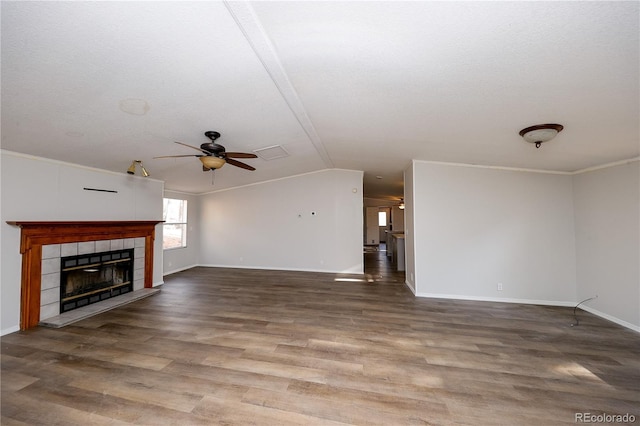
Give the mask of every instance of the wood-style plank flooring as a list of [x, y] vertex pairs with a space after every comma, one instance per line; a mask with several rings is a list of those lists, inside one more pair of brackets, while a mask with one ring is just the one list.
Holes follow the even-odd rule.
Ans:
[[581, 311], [579, 327], [572, 327], [572, 308], [446, 300], [416, 299], [403, 283], [404, 275], [391, 271], [383, 253], [367, 253], [365, 278], [330, 274], [209, 268], [197, 268], [167, 276], [159, 294], [59, 329], [38, 328], [1, 337], [1, 425], [230, 425], [347, 424], [540, 425], [575, 424], [575, 413], [633, 414], [640, 424], [640, 334]]

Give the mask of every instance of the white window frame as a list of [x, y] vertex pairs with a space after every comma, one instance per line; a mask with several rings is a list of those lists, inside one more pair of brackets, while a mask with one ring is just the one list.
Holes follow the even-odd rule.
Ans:
[[[188, 222], [188, 200], [169, 198], [164, 197], [163, 200], [163, 220], [165, 221], [163, 225], [163, 250], [172, 250], [186, 248], [187, 246]], [[168, 204], [176, 201], [179, 205], [178, 209], [181, 210], [177, 216], [168, 217]], [[177, 233], [179, 236], [180, 245], [172, 245], [167, 248], [167, 242], [170, 237], [175, 238]], [[181, 229], [181, 232], [174, 232], [178, 229]]]
[[387, 212], [383, 210], [378, 212], [378, 223], [379, 227], [385, 227], [388, 225], [388, 221]]

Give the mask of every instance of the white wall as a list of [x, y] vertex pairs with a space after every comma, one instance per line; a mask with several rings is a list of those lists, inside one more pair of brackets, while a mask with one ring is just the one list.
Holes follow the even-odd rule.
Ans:
[[397, 206], [391, 206], [392, 232], [397, 232], [404, 231], [404, 209], [401, 209]]
[[629, 164], [616, 166], [579, 174], [573, 177], [573, 191], [576, 215], [575, 226], [577, 261], [578, 301], [597, 295], [598, 298], [585, 304], [585, 308], [636, 330], [640, 330], [640, 164], [636, 161]]
[[365, 240], [365, 244], [376, 245], [380, 243], [379, 236], [380, 232], [378, 215], [379, 209], [378, 207], [366, 207], [365, 212], [365, 225], [366, 229]]
[[[0, 227], [2, 236], [0, 257], [2, 261], [0, 288], [1, 299], [0, 332], [5, 334], [19, 329], [20, 310], [21, 256], [19, 252], [20, 228], [6, 224], [7, 221], [74, 221], [129, 220], [162, 220], [162, 202], [163, 182], [151, 179], [103, 171], [61, 162], [4, 151], [0, 151], [1, 220]], [[154, 285], [162, 283], [162, 226], [157, 226], [154, 252]], [[114, 193], [86, 191], [85, 187], [119, 191]]]
[[362, 233], [363, 223], [362, 172], [331, 169], [208, 194], [201, 197], [201, 241], [200, 260], [203, 265], [215, 266], [314, 271], [363, 273]]
[[187, 247], [174, 249], [164, 250], [163, 263], [163, 267], [164, 275], [166, 275], [196, 266], [200, 263], [200, 258], [199, 254], [200, 246], [200, 196], [186, 193], [164, 190], [164, 198], [187, 200]]
[[[415, 229], [415, 253], [416, 293], [421, 296], [446, 297], [569, 305], [576, 300], [576, 283], [573, 206], [572, 201], [572, 178], [568, 175], [539, 173], [467, 166], [461, 166], [415, 161], [413, 173], [413, 225]], [[503, 291], [497, 291], [497, 283], [503, 283]], [[411, 197], [405, 193], [405, 201], [409, 204]]]
[[416, 293], [416, 283], [417, 271], [415, 247], [415, 238], [416, 230], [414, 210], [414, 161], [404, 172], [404, 200], [405, 204], [404, 215], [405, 245], [405, 282], [414, 294]]

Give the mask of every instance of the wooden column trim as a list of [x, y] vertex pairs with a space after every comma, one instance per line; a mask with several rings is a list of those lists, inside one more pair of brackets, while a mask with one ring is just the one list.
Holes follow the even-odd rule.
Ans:
[[104, 240], [145, 237], [145, 271], [144, 288], [151, 288], [153, 284], [153, 261], [155, 233], [155, 226], [163, 221], [109, 221], [63, 222], [7, 221], [7, 224], [21, 227], [20, 250], [22, 257], [21, 300], [20, 329], [24, 330], [37, 326], [40, 319], [42, 245]]
[[[36, 245], [28, 248], [23, 254], [22, 263], [21, 298], [21, 317], [20, 321], [22, 330], [22, 324], [38, 324], [39, 320], [41, 295], [41, 269], [42, 249], [42, 245]], [[37, 286], [37, 291], [28, 287], [32, 285]]]
[[[154, 243], [155, 237], [153, 232], [151, 235], [146, 235], [145, 242], [145, 262], [144, 271], [145, 269], [144, 286], [146, 288], [151, 288], [153, 285], [153, 263]], [[146, 261], [147, 257], [148, 258], [152, 259], [151, 263]]]

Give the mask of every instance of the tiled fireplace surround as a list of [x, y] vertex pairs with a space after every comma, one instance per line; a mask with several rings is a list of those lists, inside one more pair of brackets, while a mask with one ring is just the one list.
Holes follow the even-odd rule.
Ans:
[[61, 258], [63, 257], [104, 252], [134, 248], [134, 280], [133, 287], [134, 291], [144, 288], [145, 242], [144, 236], [135, 238], [103, 240], [45, 245], [42, 248], [40, 309], [40, 321], [45, 320], [60, 314], [60, 298]]
[[[77, 251], [77, 255], [111, 250], [111, 247], [134, 248], [134, 290], [140, 288], [151, 289], [153, 285], [153, 271], [155, 226], [162, 221], [155, 221], [46, 222], [8, 221], [7, 224], [20, 227], [20, 252], [22, 256], [20, 311], [20, 329], [24, 330], [37, 326], [42, 318], [55, 316], [55, 311], [59, 309], [60, 257], [64, 257]], [[51, 304], [59, 305], [55, 309]]]

